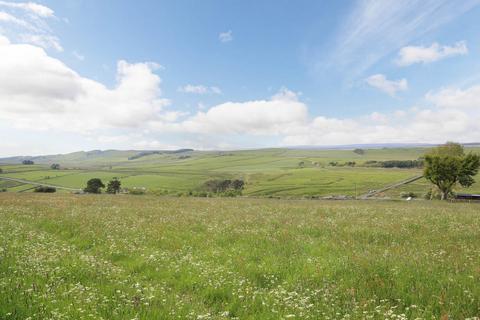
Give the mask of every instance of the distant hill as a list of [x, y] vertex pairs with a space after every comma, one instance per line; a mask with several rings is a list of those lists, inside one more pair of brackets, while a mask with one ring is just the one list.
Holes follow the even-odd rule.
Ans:
[[[297, 156], [303, 153], [312, 157], [322, 157], [343, 159], [346, 157], [351, 160], [348, 155], [350, 151], [358, 148], [366, 150], [371, 150], [370, 154], [375, 151], [381, 151], [385, 150], [380, 158], [385, 157], [390, 160], [409, 159], [415, 159], [419, 156], [424, 153], [424, 149], [436, 146], [435, 144], [408, 143], [397, 143], [393, 144], [359, 144], [343, 145], [321, 146], [294, 146], [282, 148], [277, 148], [228, 151], [196, 151], [192, 149], [164, 150], [101, 150], [81, 151], [70, 153], [62, 154], [31, 156], [19, 156], [0, 158], [0, 164], [20, 164], [25, 160], [31, 160], [38, 164], [47, 164], [58, 163], [63, 166], [76, 167], [88, 167], [92, 166], [103, 167], [108, 167], [112, 165], [117, 165], [153, 164], [159, 161], [169, 162], [188, 159], [192, 157], [214, 156], [223, 156], [237, 154], [249, 154], [253, 157], [261, 157], [265, 154], [287, 151], [291, 154]], [[480, 143], [464, 143], [464, 146], [471, 148], [476, 147], [480, 147]], [[342, 153], [337, 158], [337, 151]]]
[[177, 150], [101, 150], [81, 151], [65, 154], [46, 155], [34, 156], [19, 156], [0, 158], [0, 164], [18, 164], [25, 160], [31, 160], [35, 162], [35, 164], [68, 163], [70, 165], [78, 164], [99, 163], [103, 161], [107, 164], [112, 162], [117, 163], [123, 161], [133, 160], [157, 154], [157, 155], [166, 154], [181, 154], [195, 151], [192, 149], [181, 149]]
[[[367, 149], [397, 148], [428, 148], [437, 146], [440, 144], [415, 143], [385, 143], [383, 144], [356, 144], [340, 145], [318, 146], [313, 146], [309, 145], [303, 146], [291, 146], [287, 149], [298, 150], [351, 150], [356, 148]], [[464, 146], [469, 147], [480, 147], [480, 142], [474, 142], [470, 143], [463, 143]]]

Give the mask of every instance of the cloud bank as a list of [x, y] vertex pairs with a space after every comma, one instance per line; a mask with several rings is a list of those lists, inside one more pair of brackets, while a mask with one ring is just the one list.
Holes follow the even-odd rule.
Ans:
[[[401, 142], [440, 142], [450, 139], [464, 141], [480, 141], [478, 126], [480, 122], [480, 85], [464, 89], [448, 88], [430, 92], [425, 97], [426, 107], [401, 110], [386, 115], [380, 112], [355, 118], [335, 118], [311, 115], [307, 104], [294, 92], [284, 88], [269, 99], [239, 102], [229, 101], [191, 115], [175, 110], [168, 99], [163, 96], [161, 88], [162, 79], [155, 73], [159, 66], [156, 62], [130, 63], [120, 60], [117, 65], [117, 83], [113, 88], [109, 88], [99, 82], [83, 77], [57, 59], [50, 56], [40, 47], [28, 44], [13, 44], [5, 37], [0, 37], [0, 119], [26, 130], [53, 130], [101, 139], [129, 146], [167, 146], [156, 137], [167, 134], [180, 135], [189, 135], [190, 146], [199, 148], [229, 145], [235, 147], [231, 142], [237, 136], [251, 137], [255, 140], [274, 137], [280, 145], [326, 145], [360, 143]], [[407, 85], [401, 81], [390, 81], [379, 75], [369, 78], [371, 83], [389, 94], [405, 89]], [[203, 146], [197, 141], [210, 141]]]

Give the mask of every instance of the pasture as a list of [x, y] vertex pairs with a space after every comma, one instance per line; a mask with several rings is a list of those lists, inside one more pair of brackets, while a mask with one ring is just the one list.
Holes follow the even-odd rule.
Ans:
[[0, 319], [476, 319], [480, 314], [480, 205], [472, 204], [415, 201], [411, 202], [379, 201], [320, 201], [264, 199], [186, 198], [172, 197], [7, 193], [0, 195]]
[[[416, 160], [428, 150], [424, 148], [384, 148], [365, 150], [365, 154], [357, 154], [350, 150], [308, 150], [272, 149], [237, 151], [209, 151], [161, 152], [138, 156], [142, 152], [130, 151], [102, 151], [80, 152], [70, 154], [38, 157], [34, 159], [36, 164], [32, 166], [18, 165], [20, 158], [8, 159], [0, 159], [1, 177], [13, 178], [71, 188], [83, 188], [90, 178], [100, 178], [105, 182], [117, 176], [125, 188], [146, 188], [148, 193], [178, 195], [198, 191], [204, 182], [213, 179], [241, 179], [246, 182], [243, 196], [293, 198], [335, 196], [339, 195], [352, 197], [369, 192], [421, 174], [421, 169], [380, 168], [367, 166], [368, 161], [407, 160]], [[402, 191], [415, 191], [420, 198], [431, 186], [425, 181], [410, 190], [408, 185], [380, 196], [398, 198]], [[28, 192], [34, 188], [31, 184], [0, 180], [0, 187], [12, 192]], [[50, 170], [51, 163], [59, 163], [62, 170]], [[478, 153], [480, 148], [466, 148]], [[344, 164], [349, 162], [356, 162], [353, 167]], [[339, 164], [332, 167], [331, 163]]]

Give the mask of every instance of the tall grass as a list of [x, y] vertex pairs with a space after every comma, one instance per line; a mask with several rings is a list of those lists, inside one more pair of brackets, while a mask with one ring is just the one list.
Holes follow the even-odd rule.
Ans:
[[237, 199], [207, 199], [155, 197], [16, 194], [0, 194], [0, 319], [289, 319], [466, 319], [480, 316], [480, 206], [472, 204], [455, 204], [436, 202], [334, 202]]

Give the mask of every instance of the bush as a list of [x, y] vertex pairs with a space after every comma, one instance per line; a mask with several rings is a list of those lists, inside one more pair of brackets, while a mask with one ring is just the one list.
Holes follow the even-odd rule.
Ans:
[[365, 154], [365, 150], [358, 148], [356, 149], [354, 149], [353, 152], [359, 155], [363, 155]]
[[402, 192], [400, 196], [405, 199], [406, 198], [417, 198], [417, 195], [413, 192]]
[[24, 165], [33, 165], [34, 163], [34, 161], [30, 160], [23, 160], [22, 163]]
[[364, 163], [366, 167], [373, 167], [394, 168], [422, 168], [423, 166], [423, 160], [419, 159], [417, 160], [397, 160], [377, 161], [371, 160]]
[[39, 186], [34, 189], [34, 192], [41, 193], [54, 193], [56, 192], [56, 188], [55, 187], [43, 186]]
[[6, 188], [2, 188], [1, 190], [0, 188], [0, 192], [5, 192], [8, 190]]

